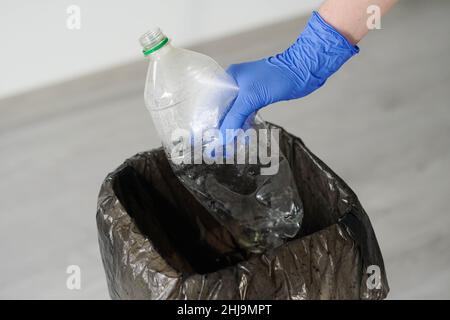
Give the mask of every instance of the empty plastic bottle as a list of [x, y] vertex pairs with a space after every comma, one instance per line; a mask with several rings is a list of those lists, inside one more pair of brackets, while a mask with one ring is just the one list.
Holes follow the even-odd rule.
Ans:
[[[293, 237], [298, 233], [303, 215], [303, 209], [289, 165], [283, 155], [279, 153], [277, 173], [266, 175], [262, 173], [267, 164], [262, 164], [259, 158], [256, 162], [247, 161], [239, 164], [226, 162], [227, 156], [204, 151], [212, 146], [222, 146], [224, 141], [213, 135], [196, 143], [198, 137], [205, 137], [205, 132], [212, 131], [217, 134], [220, 123], [237, 94], [238, 88], [234, 80], [211, 58], [202, 54], [172, 46], [167, 37], [158, 28], [144, 34], [140, 39], [144, 54], [149, 61], [145, 90], [145, 103], [152, 117], [167, 156], [176, 175], [185, 186], [234, 237], [245, 250], [257, 253], [278, 246], [287, 238]], [[239, 142], [233, 153], [233, 161], [239, 152], [245, 150], [250, 153], [249, 139], [245, 137], [240, 140], [236, 138], [232, 142]], [[247, 122], [247, 127], [258, 129], [267, 130], [265, 123], [259, 118], [252, 116]], [[270, 152], [279, 146], [268, 138], [265, 143], [259, 144]], [[210, 161], [222, 159], [224, 163]]]

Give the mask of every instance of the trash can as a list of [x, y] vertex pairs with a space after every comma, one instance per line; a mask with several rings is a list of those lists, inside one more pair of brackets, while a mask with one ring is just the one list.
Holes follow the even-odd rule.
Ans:
[[299, 235], [278, 247], [262, 254], [247, 254], [239, 246], [231, 234], [206, 211], [174, 175], [162, 148], [140, 153], [128, 159], [105, 178], [100, 191], [96, 215], [100, 250], [111, 299], [370, 299], [384, 299], [389, 290], [382, 256], [373, 230], [367, 215], [350, 187], [307, 148], [301, 140], [280, 128], [280, 147], [290, 164], [304, 207], [304, 217]]

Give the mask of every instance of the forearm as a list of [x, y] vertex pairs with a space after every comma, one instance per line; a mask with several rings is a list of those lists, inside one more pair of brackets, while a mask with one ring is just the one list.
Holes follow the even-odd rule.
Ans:
[[397, 0], [327, 0], [322, 5], [318, 11], [321, 17], [349, 40], [353, 44], [357, 44], [368, 32], [367, 21], [369, 17], [370, 13], [367, 13], [367, 8], [372, 5], [379, 6], [381, 15], [385, 14], [393, 6]]
[[374, 5], [379, 6], [381, 15], [385, 14], [397, 0], [326, 0], [317, 12], [313, 12], [304, 30], [293, 44], [283, 52], [265, 59], [229, 66], [228, 71], [240, 87], [238, 96], [222, 122], [221, 129], [236, 129], [241, 128], [249, 115], [270, 104], [280, 101], [301, 98], [320, 88], [346, 61], [359, 52], [357, 44], [368, 31], [368, 19], [372, 13], [367, 11], [369, 6]]

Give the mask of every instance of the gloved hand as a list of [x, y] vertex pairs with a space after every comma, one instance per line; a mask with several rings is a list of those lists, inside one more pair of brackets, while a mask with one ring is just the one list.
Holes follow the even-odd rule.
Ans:
[[238, 95], [222, 122], [221, 129], [225, 137], [225, 129], [237, 129], [242, 127], [248, 116], [271, 103], [298, 98], [305, 96], [322, 86], [328, 78], [335, 72], [350, 58], [359, 51], [359, 47], [351, 45], [344, 36], [323, 20], [317, 12], [313, 12], [304, 30], [293, 45], [283, 52], [272, 57], [256, 61], [232, 65], [226, 70], [237, 82], [239, 89]]

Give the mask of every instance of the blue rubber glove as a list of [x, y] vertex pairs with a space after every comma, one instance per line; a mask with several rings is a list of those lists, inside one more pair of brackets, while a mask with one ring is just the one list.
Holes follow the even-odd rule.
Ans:
[[223, 135], [226, 129], [236, 129], [241, 128], [249, 115], [268, 105], [279, 101], [288, 100], [304, 97], [322, 86], [329, 77], [335, 72], [350, 58], [359, 52], [359, 48], [349, 43], [347, 39], [331, 26], [324, 21], [317, 12], [313, 12], [304, 30], [293, 45], [284, 52], [262, 60], [231, 65], [226, 71], [233, 76], [239, 87], [239, 93], [233, 104], [222, 121], [221, 128]]

